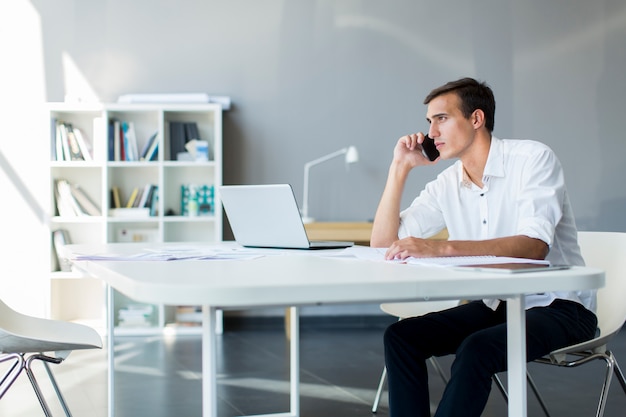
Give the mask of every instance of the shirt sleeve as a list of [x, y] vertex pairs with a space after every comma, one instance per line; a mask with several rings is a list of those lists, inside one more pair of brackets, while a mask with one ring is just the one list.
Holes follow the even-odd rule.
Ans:
[[443, 178], [439, 177], [434, 181], [428, 183], [417, 198], [414, 199], [410, 206], [400, 213], [400, 224], [398, 232], [398, 236], [400, 239], [411, 236], [413, 237], [426, 238], [433, 236], [446, 227], [445, 221], [437, 199], [437, 192], [443, 190]]
[[517, 203], [519, 208], [518, 227], [517, 233], [542, 240], [551, 247], [553, 242], [556, 226], [560, 221], [563, 215], [563, 209], [565, 194], [565, 184], [563, 170], [557, 157], [548, 147], [544, 147], [531, 157], [527, 158], [522, 170], [520, 185], [520, 190]]

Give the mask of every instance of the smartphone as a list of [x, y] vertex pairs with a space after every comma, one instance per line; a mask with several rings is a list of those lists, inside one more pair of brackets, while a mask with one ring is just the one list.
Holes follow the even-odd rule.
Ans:
[[438, 158], [440, 154], [435, 145], [435, 141], [425, 134], [424, 140], [422, 144], [422, 151], [423, 155], [431, 161], [433, 161]]

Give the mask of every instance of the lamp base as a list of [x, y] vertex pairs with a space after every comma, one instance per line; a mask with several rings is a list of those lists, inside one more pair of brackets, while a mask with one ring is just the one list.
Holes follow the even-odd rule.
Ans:
[[305, 224], [312, 223], [316, 220], [315, 219], [311, 217], [304, 217], [303, 215], [302, 220], [302, 222]]

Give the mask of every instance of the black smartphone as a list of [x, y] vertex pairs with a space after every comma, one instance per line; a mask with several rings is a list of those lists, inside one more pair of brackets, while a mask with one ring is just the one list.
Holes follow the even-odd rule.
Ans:
[[440, 154], [435, 145], [435, 143], [433, 139], [432, 139], [427, 135], [426, 134], [423, 142], [422, 145], [422, 151], [423, 155], [429, 159], [431, 161], [433, 161], [438, 158]]

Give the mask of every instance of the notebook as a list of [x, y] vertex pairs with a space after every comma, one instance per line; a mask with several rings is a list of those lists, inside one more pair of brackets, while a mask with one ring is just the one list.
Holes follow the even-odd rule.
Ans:
[[236, 241], [243, 246], [248, 247], [307, 249], [320, 249], [343, 248], [352, 246], [354, 242], [332, 241], [310, 241], [306, 233], [292, 188], [289, 184], [271, 184], [267, 185], [243, 185], [221, 186], [219, 190], [222, 202]]

